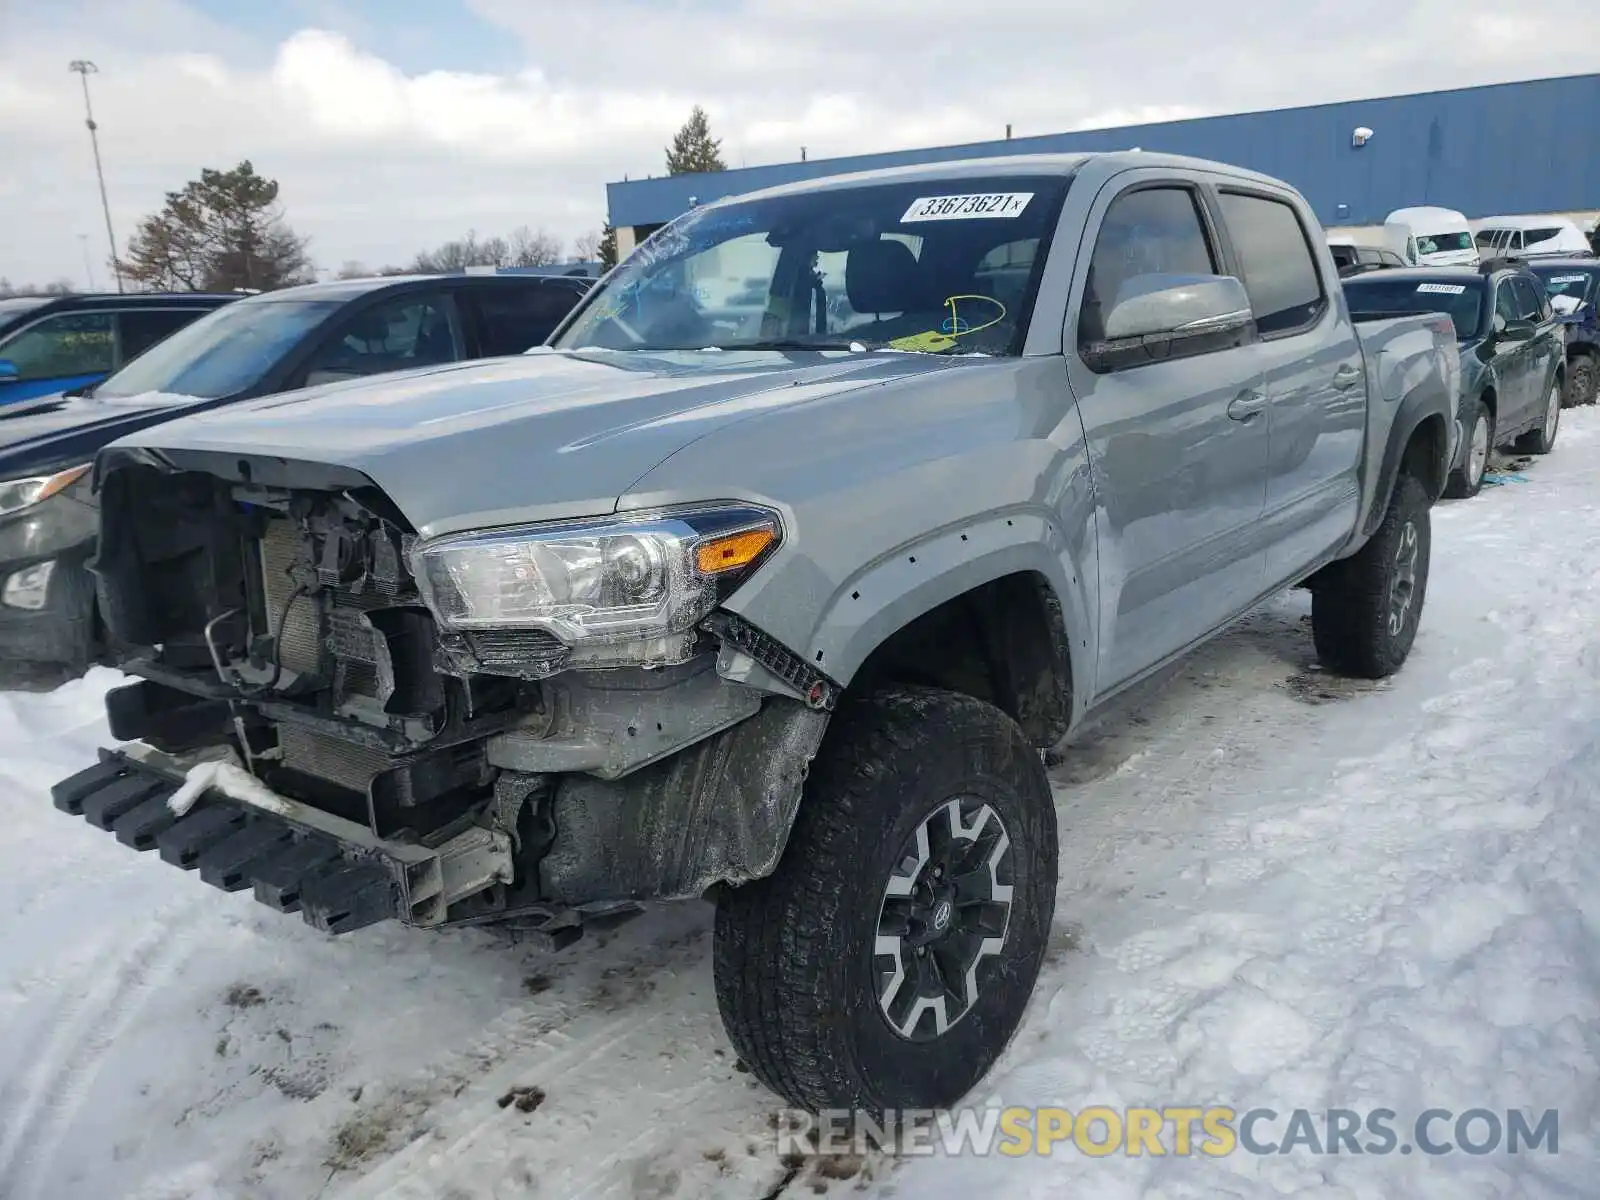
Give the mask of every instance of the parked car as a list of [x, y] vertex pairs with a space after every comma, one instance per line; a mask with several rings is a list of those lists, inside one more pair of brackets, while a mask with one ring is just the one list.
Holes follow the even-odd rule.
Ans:
[[1548, 454], [1556, 442], [1566, 375], [1562, 328], [1544, 295], [1542, 280], [1519, 262], [1491, 258], [1476, 268], [1431, 268], [1390, 272], [1346, 280], [1342, 286], [1357, 322], [1404, 313], [1440, 312], [1449, 315], [1456, 330], [1461, 362], [1458, 418], [1463, 434], [1445, 495], [1464, 499], [1480, 491], [1490, 453], [1495, 447], [1512, 444], [1519, 453]]
[[92, 555], [97, 517], [87, 472], [97, 450], [126, 433], [194, 412], [318, 383], [523, 351], [543, 341], [593, 281], [579, 278], [519, 276], [428, 276], [321, 283], [250, 296], [201, 317], [83, 394], [41, 399], [0, 408], [0, 659], [84, 665], [103, 648], [86, 560]]
[[1351, 241], [1329, 241], [1331, 253], [1340, 277], [1344, 278], [1376, 270], [1404, 267], [1408, 264], [1401, 255], [1392, 250], [1383, 247], [1360, 245]]
[[[96, 571], [109, 627], [138, 652], [107, 701], [113, 737], [144, 742], [57, 785], [54, 803], [124, 841], [336, 933], [390, 917], [422, 927], [511, 918], [568, 941], [590, 913], [657, 899], [715, 898], [714, 984], [730, 1040], [755, 1077], [803, 1107], [944, 1107], [982, 1078], [1020, 1022], [1047, 946], [1057, 890], [1056, 812], [1040, 755], [1109, 701], [1289, 585], [1311, 588], [1313, 642], [1326, 665], [1362, 677], [1389, 676], [1410, 653], [1428, 586], [1431, 506], [1445, 485], [1459, 372], [1453, 327], [1438, 313], [1353, 325], [1313, 209], [1287, 184], [1230, 166], [1148, 153], [1025, 156], [908, 167], [800, 183], [698, 207], [653, 236], [591, 292], [540, 354], [302, 393], [186, 418], [121, 439], [97, 460], [103, 524]], [[764, 260], [767, 319], [755, 331], [723, 333], [703, 297], [733, 297]]]
[[1569, 218], [1549, 215], [1490, 217], [1474, 222], [1475, 240], [1481, 254], [1488, 256], [1514, 256], [1526, 259], [1540, 257], [1582, 255], [1590, 253], [1589, 240], [1579, 226]]
[[1564, 399], [1566, 408], [1595, 403], [1600, 382], [1600, 306], [1600, 259], [1586, 257], [1541, 259], [1529, 265], [1543, 283], [1550, 303], [1564, 331], [1567, 366]]
[[1385, 218], [1385, 236], [1391, 243], [1390, 247], [1410, 264], [1424, 266], [1476, 265], [1480, 258], [1470, 224], [1465, 216], [1458, 211], [1434, 206], [1417, 206], [1395, 210]]
[[0, 405], [91, 385], [116, 370], [159, 341], [208, 312], [240, 298], [234, 294], [160, 293], [153, 294], [16, 297], [0, 299]]

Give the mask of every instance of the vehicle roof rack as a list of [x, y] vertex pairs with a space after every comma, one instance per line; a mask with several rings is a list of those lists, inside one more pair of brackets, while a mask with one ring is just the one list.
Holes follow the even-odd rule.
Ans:
[[1519, 257], [1507, 255], [1508, 256], [1497, 256], [1482, 260], [1478, 268], [1480, 274], [1487, 274], [1500, 270], [1527, 268], [1526, 261]]

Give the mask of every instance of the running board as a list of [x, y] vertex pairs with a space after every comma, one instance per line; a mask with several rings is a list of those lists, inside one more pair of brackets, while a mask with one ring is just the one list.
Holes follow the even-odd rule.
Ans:
[[53, 785], [54, 806], [108, 833], [138, 852], [156, 851], [165, 863], [197, 873], [202, 881], [227, 892], [251, 890], [257, 900], [280, 913], [299, 913], [308, 925], [331, 934], [347, 933], [388, 919], [423, 927], [445, 925], [451, 903], [511, 879], [511, 840], [500, 832], [474, 826], [438, 848], [379, 840], [364, 826], [295, 804], [296, 820], [208, 790], [180, 817], [167, 804], [184, 781], [183, 773], [122, 752], [101, 749], [99, 763]]

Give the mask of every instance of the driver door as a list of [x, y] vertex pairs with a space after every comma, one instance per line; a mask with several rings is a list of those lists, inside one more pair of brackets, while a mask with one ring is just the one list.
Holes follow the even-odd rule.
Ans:
[[1067, 333], [1069, 382], [1082, 420], [1097, 493], [1096, 534], [1099, 559], [1099, 654], [1095, 692], [1101, 696], [1129, 682], [1249, 607], [1265, 584], [1266, 558], [1263, 524], [1269, 461], [1268, 413], [1259, 345], [1252, 343], [1095, 372], [1080, 351], [1103, 336], [1103, 321], [1123, 284], [1149, 273], [1212, 274], [1226, 273], [1217, 224], [1199, 179], [1141, 170], [1118, 178], [1132, 180], [1098, 198], [1086, 227], [1089, 244], [1080, 252]]

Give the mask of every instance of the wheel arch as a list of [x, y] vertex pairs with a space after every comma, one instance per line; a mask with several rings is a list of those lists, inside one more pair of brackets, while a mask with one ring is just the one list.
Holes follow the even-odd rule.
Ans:
[[853, 677], [847, 693], [862, 694], [893, 685], [918, 685], [952, 691], [991, 703], [1016, 720], [1031, 744], [1044, 749], [1058, 742], [1072, 726], [1077, 692], [1073, 662], [1074, 644], [1060, 595], [1040, 571], [1021, 570], [992, 578], [926, 607], [874, 645]]

